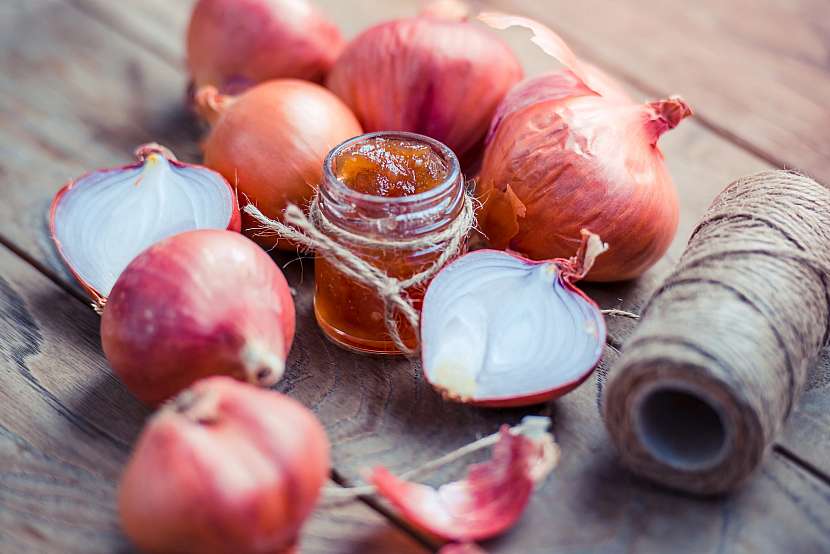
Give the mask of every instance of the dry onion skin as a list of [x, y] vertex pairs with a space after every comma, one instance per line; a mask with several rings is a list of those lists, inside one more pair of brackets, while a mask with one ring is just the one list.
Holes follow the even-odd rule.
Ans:
[[[313, 83], [292, 79], [281, 79], [263, 83], [236, 97], [222, 95], [213, 87], [205, 87], [198, 92], [196, 98], [197, 109], [211, 122], [211, 129], [202, 144], [205, 164], [225, 176], [238, 190], [240, 204], [254, 203], [269, 219], [282, 220], [283, 212], [288, 203], [304, 206], [310, 201], [323, 176], [323, 163], [328, 152], [343, 141], [362, 134], [361, 126], [347, 106], [330, 91]], [[259, 233], [256, 221], [243, 212], [242, 231], [263, 246], [291, 250], [296, 249], [290, 242]]]
[[199, 0], [194, 7], [188, 27], [186, 43], [188, 69], [191, 77], [191, 90], [210, 85], [227, 94], [238, 94], [257, 83], [279, 78], [294, 78], [321, 82], [343, 49], [345, 43], [336, 25], [325, 18], [318, 8], [306, 0]]
[[295, 309], [289, 287], [281, 271], [263, 250], [242, 235], [226, 231], [198, 230], [179, 234], [157, 243], [134, 259], [119, 277], [103, 310], [101, 325], [101, 336], [104, 353], [115, 372], [133, 394], [148, 405], [155, 405], [173, 396], [199, 379], [213, 375], [226, 375], [263, 386], [274, 385], [283, 375], [285, 359], [293, 340], [295, 328]]
[[161, 408], [147, 423], [127, 464], [119, 485], [118, 502], [121, 524], [128, 537], [144, 552], [158, 554], [197, 552], [201, 554], [282, 554], [293, 552], [301, 526], [312, 511], [329, 472], [329, 444], [322, 426], [309, 410], [294, 400], [277, 392], [261, 389], [223, 377], [214, 377], [198, 382]]
[[583, 227], [601, 236], [611, 247], [585, 278], [592, 281], [612, 281], [636, 278], [662, 257], [675, 236], [679, 215], [677, 194], [657, 143], [660, 136], [692, 113], [690, 107], [679, 97], [639, 104], [631, 100], [618, 84], [595, 68], [580, 61], [556, 34], [530, 19], [486, 12], [479, 17], [491, 26], [502, 29], [516, 25], [532, 29], [535, 43], [566, 67], [562, 70], [530, 79], [511, 90], [498, 109], [488, 135], [484, 159], [477, 185], [477, 195], [484, 205], [479, 219], [482, 231], [494, 248], [509, 249], [538, 260], [567, 256], [578, 242]]
[[50, 234], [63, 261], [97, 306], [103, 305], [117, 278], [132, 259], [149, 246], [162, 239], [183, 231], [208, 228], [240, 231], [240, 215], [235, 193], [228, 182], [218, 173], [205, 167], [179, 162], [170, 150], [151, 142], [136, 148], [137, 161], [130, 165], [93, 171], [69, 182], [61, 188], [54, 198], [50, 210]]
[[500, 429], [497, 442], [493, 446], [491, 459], [470, 466], [465, 479], [442, 485], [437, 489], [397, 477], [381, 466], [374, 469], [369, 478], [379, 494], [393, 505], [409, 523], [435, 536], [462, 544], [494, 537], [510, 529], [521, 517], [537, 485], [543, 482], [558, 463], [560, 450], [547, 430], [549, 418], [528, 415], [523, 421], [524, 433], [515, 433], [506, 425]]
[[466, 20], [466, 15], [437, 4], [419, 16], [381, 23], [365, 31], [349, 43], [329, 74], [327, 85], [354, 111], [366, 132], [399, 130], [424, 134], [442, 142], [452, 149], [465, 164], [479, 157], [482, 142], [498, 105], [510, 88], [520, 80], [523, 74], [520, 64], [508, 46], [495, 34]]
[[605, 246], [595, 235], [584, 233], [582, 247], [573, 258], [544, 261], [534, 261], [503, 251], [479, 250], [461, 257], [442, 270], [429, 285], [423, 303], [420, 329], [423, 376], [447, 399], [481, 406], [500, 407], [533, 405], [565, 394], [586, 380], [599, 361], [605, 344], [606, 330], [603, 316], [596, 304], [572, 284], [585, 275]]

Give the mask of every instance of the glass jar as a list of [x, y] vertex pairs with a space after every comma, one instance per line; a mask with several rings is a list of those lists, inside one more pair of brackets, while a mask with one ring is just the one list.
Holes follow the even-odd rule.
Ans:
[[[413, 240], [443, 230], [462, 214], [464, 203], [464, 181], [457, 158], [449, 148], [436, 140], [418, 134], [402, 132], [381, 132], [362, 135], [344, 142], [329, 153], [324, 163], [324, 176], [319, 192], [319, 210], [334, 226], [360, 236], [389, 241]], [[337, 159], [344, 151], [377, 138], [396, 139], [428, 145], [446, 165], [446, 177], [434, 187], [419, 193], [394, 197], [373, 195], [355, 191], [337, 177], [335, 171]], [[315, 260], [316, 289], [314, 302], [316, 319], [324, 333], [337, 344], [355, 351], [379, 354], [400, 354], [399, 350], [390, 339], [385, 321], [383, 301], [376, 292], [346, 276], [330, 261], [319, 254]], [[340, 237], [332, 236], [337, 242], [394, 278], [406, 279], [432, 265], [447, 246], [446, 242], [423, 248], [407, 248], [372, 247], [351, 243]], [[417, 333], [400, 314], [396, 314], [402, 340], [410, 349], [418, 344]], [[405, 290], [416, 310], [420, 310], [427, 282]]]

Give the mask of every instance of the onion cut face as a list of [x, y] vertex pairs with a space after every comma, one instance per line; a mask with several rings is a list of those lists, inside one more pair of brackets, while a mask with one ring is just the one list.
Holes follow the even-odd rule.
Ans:
[[532, 261], [510, 253], [493, 250], [479, 250], [463, 256], [445, 268], [431, 283], [425, 296], [421, 318], [421, 340], [423, 371], [426, 379], [446, 398], [461, 402], [496, 407], [529, 405], [565, 394], [585, 380], [599, 361], [604, 347], [606, 331], [603, 316], [597, 305], [573, 285], [572, 281], [582, 277], [592, 262], [584, 263], [591, 239], [585, 237], [580, 255], [570, 260]]
[[240, 231], [240, 217], [235, 193], [228, 182], [218, 173], [205, 167], [178, 162], [170, 151], [156, 144], [149, 144], [137, 148], [138, 162], [127, 166], [94, 171], [68, 183], [57, 194], [52, 202], [50, 218], [51, 235], [64, 262], [97, 304], [103, 303], [123, 270], [139, 253], [160, 240], [184, 231], [208, 228]]

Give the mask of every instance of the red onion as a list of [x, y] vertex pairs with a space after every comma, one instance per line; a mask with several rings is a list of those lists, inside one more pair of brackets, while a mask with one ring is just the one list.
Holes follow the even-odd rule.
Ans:
[[62, 187], [53, 199], [50, 214], [51, 235], [61, 258], [98, 307], [103, 304], [120, 273], [135, 256], [157, 241], [185, 230], [209, 228], [240, 230], [240, 215], [234, 190], [220, 174], [205, 167], [179, 162], [170, 150], [153, 142], [136, 148], [137, 162], [126, 166], [93, 171], [71, 181]]
[[224, 377], [213, 377], [199, 382], [179, 395], [152, 417], [142, 433], [121, 479], [118, 502], [123, 530], [142, 551], [151, 553], [196, 552], [203, 554], [276, 554], [292, 551], [301, 525], [312, 511], [329, 471], [329, 445], [323, 428], [311, 412], [295, 401], [277, 392], [259, 389]]
[[[238, 188], [240, 204], [254, 203], [269, 219], [280, 219], [288, 202], [303, 206], [309, 202], [322, 179], [324, 159], [328, 152], [340, 143], [362, 133], [360, 125], [348, 107], [328, 90], [316, 84], [290, 79], [264, 82], [237, 97], [222, 96], [212, 87], [201, 88], [196, 97], [197, 108], [212, 122], [212, 129], [203, 143], [206, 165], [221, 173]], [[294, 249], [290, 242], [258, 234], [255, 221], [243, 213], [242, 230], [263, 246]]]
[[498, 250], [478, 250], [459, 258], [442, 270], [431, 282], [424, 297], [420, 328], [423, 375], [446, 399], [482, 406], [505, 407], [537, 404], [565, 394], [587, 380], [599, 361], [605, 347], [606, 329], [601, 311], [574, 283], [583, 277], [606, 247], [596, 235], [585, 233], [581, 247], [574, 258], [545, 261], [533, 261]]
[[207, 85], [214, 85], [223, 93], [236, 94], [257, 83], [276, 78], [295, 78], [321, 82], [342, 50], [344, 42], [337, 27], [323, 17], [319, 10], [306, 0], [199, 0], [193, 10], [187, 33], [187, 60], [194, 90]]
[[446, 144], [461, 158], [468, 162], [476, 156], [496, 108], [509, 89], [522, 78], [522, 70], [514, 54], [497, 36], [454, 14], [451, 20], [447, 10], [432, 10], [421, 16], [382, 23], [367, 30], [352, 41], [335, 64], [326, 84], [351, 107], [367, 132], [393, 130], [412, 131], [432, 137]]
[[609, 252], [598, 260], [586, 279], [598, 282], [636, 278], [663, 256], [675, 234], [678, 220], [678, 199], [656, 140], [692, 112], [680, 97], [640, 104], [634, 102], [607, 75], [577, 59], [560, 38], [532, 20], [498, 14], [482, 14], [480, 18], [497, 29], [517, 25], [532, 29], [535, 42], [568, 68], [528, 80], [515, 87], [501, 104], [491, 126], [476, 192], [484, 205], [479, 221], [483, 232], [494, 247], [511, 249], [535, 260], [568, 256], [580, 239], [580, 231], [587, 228], [609, 244]]
[[281, 271], [263, 250], [240, 234], [226, 231], [202, 230], [179, 234], [159, 242], [135, 258], [119, 277], [104, 308], [101, 325], [102, 344], [106, 356], [116, 373], [139, 399], [151, 406], [169, 398], [199, 379], [211, 375], [228, 375], [265, 386], [275, 384], [282, 375], [286, 356], [294, 337], [295, 311], [289, 288]]

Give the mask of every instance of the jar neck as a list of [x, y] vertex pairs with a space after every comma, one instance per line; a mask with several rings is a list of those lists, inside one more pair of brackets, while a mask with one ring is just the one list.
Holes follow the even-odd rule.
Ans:
[[[380, 132], [362, 135], [349, 140], [334, 148], [328, 155], [324, 163], [323, 181], [319, 190], [319, 202], [321, 213], [334, 225], [352, 233], [379, 239], [397, 240], [420, 237], [442, 230], [460, 215], [463, 208], [464, 181], [456, 155], [447, 147], [434, 139], [413, 133], [399, 132]], [[448, 169], [446, 178], [433, 188], [417, 194], [393, 197], [366, 194], [355, 191], [335, 176], [335, 164], [338, 157], [345, 149], [375, 138], [399, 139], [419, 142], [429, 145], [445, 164]]]

